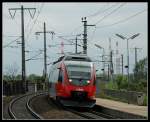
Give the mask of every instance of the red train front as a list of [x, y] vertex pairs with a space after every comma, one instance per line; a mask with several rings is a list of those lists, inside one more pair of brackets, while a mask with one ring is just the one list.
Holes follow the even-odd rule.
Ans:
[[96, 83], [96, 74], [95, 70], [94, 65], [91, 61], [90, 58], [84, 55], [67, 55], [69, 56], [64, 56], [59, 58], [58, 61], [54, 62], [54, 63], [50, 70], [49, 77], [49, 96], [54, 98], [59, 101], [59, 102], [65, 106], [85, 107], [87, 107], [91, 108], [95, 105], [96, 99], [95, 101]]

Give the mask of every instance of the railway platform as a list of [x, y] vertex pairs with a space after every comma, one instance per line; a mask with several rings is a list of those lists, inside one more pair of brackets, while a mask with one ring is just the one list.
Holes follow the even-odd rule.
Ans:
[[148, 117], [148, 106], [140, 106], [126, 103], [118, 101], [111, 100], [107, 99], [100, 98], [96, 98], [96, 105], [99, 105], [104, 107], [107, 108], [120, 111], [129, 113], [142, 116], [147, 117]]

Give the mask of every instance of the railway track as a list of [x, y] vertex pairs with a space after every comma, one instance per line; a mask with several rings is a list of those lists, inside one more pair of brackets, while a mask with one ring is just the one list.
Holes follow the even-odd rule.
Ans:
[[103, 113], [102, 112], [98, 112], [92, 109], [88, 109], [82, 110], [83, 109], [79, 110], [81, 109], [71, 108], [67, 108], [65, 109], [80, 116], [84, 117], [86, 119], [113, 119], [115, 118], [111, 116]]
[[12, 100], [9, 105], [8, 110], [9, 114], [12, 119], [44, 119], [39, 115], [30, 107], [30, 103], [34, 97], [44, 94], [46, 93], [44, 92], [39, 92], [37, 93], [31, 93], [23, 95]]
[[[43, 117], [42, 117], [33, 110], [31, 106], [32, 100], [37, 97], [41, 95], [46, 95], [46, 92], [39, 92], [37, 93], [32, 93], [23, 95], [12, 100], [9, 105], [8, 110], [9, 114], [13, 120], [14, 119], [43, 119]], [[72, 112], [73, 113], [77, 115], [82, 117], [84, 119], [114, 119], [113, 117], [105, 114], [101, 112], [96, 110], [97, 109], [85, 109], [69, 107], [65, 107], [61, 105], [57, 102], [51, 99], [53, 104], [56, 104], [54, 105], [58, 107], [56, 108], [62, 109], [66, 111]]]
[[53, 104], [55, 104], [58, 108], [66, 110], [71, 112], [77, 115], [83, 117], [81, 118], [90, 119], [116, 119], [112, 116], [108, 115], [96, 110], [94, 107], [93, 109], [81, 108], [67, 107], [62, 106], [61, 104], [51, 99], [47, 99], [50, 100], [51, 100]]

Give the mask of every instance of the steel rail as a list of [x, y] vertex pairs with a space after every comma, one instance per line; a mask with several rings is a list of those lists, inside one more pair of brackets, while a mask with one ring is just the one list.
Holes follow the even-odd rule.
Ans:
[[[41, 95], [40, 91], [39, 93], [29, 93], [15, 98], [9, 103], [8, 112], [11, 118], [16, 120], [17, 119], [19, 118], [16, 116], [16, 114], [13, 109], [15, 103], [22, 99], [22, 98], [33, 95], [33, 97], [37, 96], [37, 95]], [[32, 114], [33, 119], [41, 119], [43, 118], [37, 115], [39, 114], [35, 114], [37, 113], [30, 108], [32, 107], [30, 107], [28, 102], [30, 102], [30, 100], [32, 97], [27, 99], [29, 100], [27, 102], [25, 101], [26, 102], [25, 107], [30, 114], [31, 116]]]

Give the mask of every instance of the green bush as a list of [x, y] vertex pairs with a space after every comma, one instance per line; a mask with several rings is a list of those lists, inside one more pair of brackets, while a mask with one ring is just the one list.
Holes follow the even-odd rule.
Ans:
[[107, 89], [116, 90], [118, 89], [118, 87], [117, 83], [113, 81], [109, 81], [106, 85], [106, 87]]
[[145, 94], [144, 99], [143, 105], [146, 106], [147, 106], [147, 94], [146, 96]]
[[130, 82], [129, 87], [131, 91], [135, 91], [147, 93], [147, 80], [143, 79], [138, 79], [140, 80], [132, 81]]
[[97, 97], [99, 97], [103, 98], [105, 96], [103, 88], [104, 90], [106, 87], [106, 83], [102, 81], [98, 81], [99, 83], [100, 84], [96, 87], [99, 89], [100, 89], [100, 91], [98, 95], [97, 93]]

